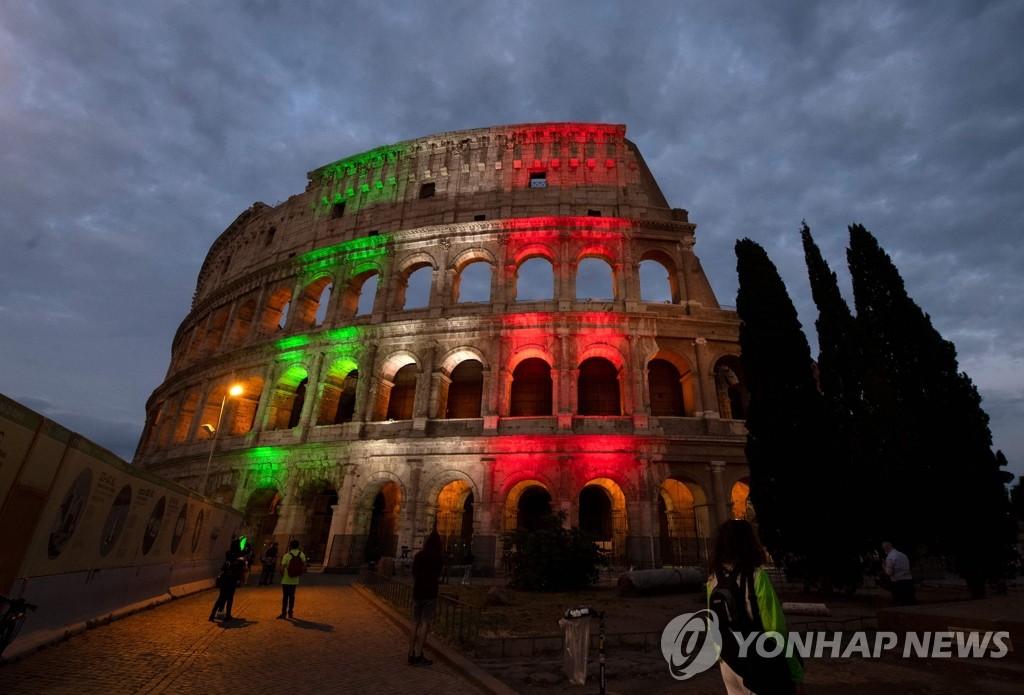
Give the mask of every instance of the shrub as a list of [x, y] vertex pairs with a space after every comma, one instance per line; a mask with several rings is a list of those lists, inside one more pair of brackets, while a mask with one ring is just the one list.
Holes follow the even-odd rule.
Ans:
[[600, 548], [578, 527], [564, 528], [565, 511], [556, 514], [548, 514], [542, 518], [535, 529], [518, 528], [505, 534], [504, 541], [508, 556], [507, 568], [510, 586], [524, 590], [558, 592], [584, 589], [594, 584], [598, 577], [598, 565], [601, 560]]

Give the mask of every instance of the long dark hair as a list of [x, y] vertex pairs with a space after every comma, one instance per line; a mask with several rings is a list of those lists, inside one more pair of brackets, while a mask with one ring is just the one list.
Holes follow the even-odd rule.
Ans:
[[724, 522], [717, 532], [711, 560], [711, 573], [718, 573], [729, 571], [748, 573], [766, 562], [766, 554], [758, 540], [750, 523], [742, 519], [735, 519]]

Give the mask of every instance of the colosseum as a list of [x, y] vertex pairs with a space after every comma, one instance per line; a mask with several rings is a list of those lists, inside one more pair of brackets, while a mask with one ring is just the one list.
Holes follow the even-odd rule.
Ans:
[[726, 518], [746, 514], [748, 484], [737, 314], [719, 305], [694, 249], [696, 230], [685, 209], [671, 208], [623, 124], [539, 123], [448, 132], [385, 146], [310, 171], [306, 190], [272, 207], [257, 201], [215, 240], [199, 273], [190, 311], [176, 332], [167, 377], [152, 394], [134, 464], [245, 511], [248, 534], [258, 546], [297, 537], [324, 568], [354, 568], [370, 557], [406, 557], [436, 527], [457, 564], [469, 557], [483, 573], [502, 569], [504, 532], [533, 525], [548, 511], [565, 512], [565, 523], [589, 532], [617, 566], [650, 567], [704, 562], [710, 529]]

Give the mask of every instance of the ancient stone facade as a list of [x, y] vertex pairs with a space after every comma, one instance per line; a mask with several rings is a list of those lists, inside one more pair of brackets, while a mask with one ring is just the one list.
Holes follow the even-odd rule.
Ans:
[[249, 534], [258, 544], [298, 536], [315, 559], [331, 567], [355, 566], [372, 556], [399, 556], [437, 526], [457, 563], [469, 553], [483, 571], [502, 567], [502, 532], [532, 524], [549, 508], [592, 534], [618, 564], [640, 566], [701, 563], [712, 527], [745, 510], [746, 496], [744, 389], [738, 354], [738, 317], [719, 305], [694, 250], [694, 228], [685, 210], [670, 208], [643, 159], [621, 124], [543, 123], [449, 132], [371, 150], [309, 172], [306, 190], [273, 207], [256, 202], [214, 242], [202, 267], [190, 312], [175, 335], [169, 372], [147, 404], [147, 423], [134, 463], [245, 510]]

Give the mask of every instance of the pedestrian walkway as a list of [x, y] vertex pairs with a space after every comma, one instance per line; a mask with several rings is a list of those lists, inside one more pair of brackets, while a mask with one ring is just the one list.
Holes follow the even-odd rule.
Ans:
[[207, 621], [217, 592], [208, 591], [182, 598], [90, 630], [0, 667], [0, 692], [13, 694], [162, 693], [210, 693], [243, 692], [249, 695], [292, 693], [439, 693], [466, 695], [488, 692], [449, 661], [437, 657], [432, 667], [410, 667], [407, 663], [408, 634], [378, 611], [367, 597], [355, 587], [353, 577], [311, 574], [304, 577], [296, 598], [295, 619], [279, 620], [281, 593], [280, 586], [249, 586], [239, 589], [235, 597], [232, 623]]

